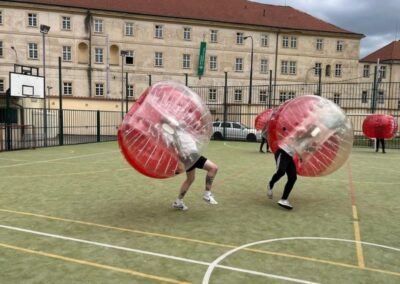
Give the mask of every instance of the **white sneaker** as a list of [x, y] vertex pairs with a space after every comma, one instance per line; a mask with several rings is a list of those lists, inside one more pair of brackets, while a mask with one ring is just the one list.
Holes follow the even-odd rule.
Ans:
[[203, 195], [203, 200], [204, 200], [208, 203], [213, 205], [217, 205], [218, 203], [214, 198], [214, 196], [210, 193], [205, 192]]
[[273, 193], [272, 188], [271, 190], [269, 183], [267, 186], [267, 197], [270, 199], [274, 198], [273, 197]]
[[284, 208], [289, 210], [293, 209], [293, 207], [289, 202], [287, 199], [281, 199], [278, 201], [278, 205]]
[[188, 208], [185, 204], [184, 204], [182, 200], [178, 199], [172, 204], [172, 206], [173, 208], [184, 211], [189, 209]]

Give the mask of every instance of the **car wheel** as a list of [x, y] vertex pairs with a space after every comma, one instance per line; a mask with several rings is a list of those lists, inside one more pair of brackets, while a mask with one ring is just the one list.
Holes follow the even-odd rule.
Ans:
[[256, 139], [257, 141], [256, 135], [252, 134], [248, 134], [246, 138], [246, 141], [252, 142], [256, 142]]
[[223, 138], [222, 134], [219, 132], [217, 132], [213, 134], [214, 141], [215, 140], [222, 140]]

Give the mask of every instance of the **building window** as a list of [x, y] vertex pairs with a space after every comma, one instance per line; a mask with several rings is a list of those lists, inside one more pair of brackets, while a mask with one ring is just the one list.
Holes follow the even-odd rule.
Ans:
[[241, 102], [242, 100], [242, 90], [240, 89], [235, 89], [234, 94], [234, 101], [237, 102]]
[[295, 96], [295, 92], [293, 91], [282, 91], [280, 92], [279, 101], [280, 103], [285, 102], [287, 100], [293, 99]]
[[127, 96], [130, 97], [134, 97], [134, 85], [128, 85], [127, 90]]
[[215, 88], [210, 88], [208, 94], [208, 100], [211, 102], [216, 102], [217, 98], [217, 89]]
[[266, 103], [267, 101], [267, 90], [260, 90], [259, 95], [259, 102], [262, 103]]
[[335, 67], [335, 77], [341, 77], [342, 75], [342, 64], [336, 64]]
[[314, 71], [314, 75], [317, 76], [319, 76], [321, 74], [322, 68], [322, 64], [320, 63], [315, 63]]
[[236, 58], [235, 63], [235, 71], [238, 72], [242, 72], [243, 70], [243, 58]]
[[72, 95], [72, 82], [64, 82], [63, 85], [63, 95], [70, 95], [68, 96]]
[[62, 19], [62, 30], [69, 30], [67, 31], [71, 30], [71, 18], [66, 16], [63, 16]]
[[268, 35], [266, 34], [262, 34], [261, 37], [261, 46], [264, 47], [268, 47]]
[[379, 90], [377, 95], [376, 102], [379, 104], [384, 104], [384, 92], [383, 90]]
[[295, 61], [281, 61], [281, 74], [286, 75], [295, 75], [297, 71], [297, 65]]
[[189, 27], [185, 27], [183, 33], [184, 40], [189, 41], [191, 40], [191, 28]]
[[386, 77], [386, 66], [380, 66], [379, 77], [379, 79], [385, 79]]
[[191, 67], [191, 56], [188, 54], [183, 54], [182, 65], [183, 69], [190, 69]]
[[268, 60], [266, 59], [261, 59], [260, 68], [260, 73], [264, 74], [268, 73]]
[[104, 84], [102, 83], [96, 83], [95, 86], [95, 95], [98, 96], [104, 96]]
[[338, 105], [340, 105], [340, 96], [342, 96], [338, 93], [334, 93], [333, 102]]
[[4, 24], [3, 23], [3, 11], [0, 10], [0, 25]]
[[0, 41], [0, 57], [3, 57], [3, 41]]
[[343, 41], [342, 40], [338, 40], [336, 45], [336, 49], [338, 52], [342, 52], [343, 50]]
[[103, 48], [95, 48], [95, 63], [103, 63]]
[[295, 61], [290, 61], [289, 64], [289, 75], [295, 75], [297, 72], [297, 68], [296, 64], [297, 65]]
[[363, 68], [363, 76], [364, 78], [368, 78], [370, 75], [370, 65], [364, 65]]
[[316, 50], [323, 50], [323, 39], [317, 39], [316, 42]]
[[325, 71], [325, 75], [326, 77], [330, 77], [331, 75], [331, 65], [327, 65]]
[[72, 50], [71, 46], [63, 46], [63, 61], [71, 61], [72, 59]]
[[163, 65], [163, 53], [161, 52], [155, 52], [155, 54], [154, 63], [155, 67], [162, 67]]
[[217, 70], [217, 56], [210, 56], [209, 59], [209, 66], [210, 70], [215, 71]]
[[291, 37], [290, 46], [292, 48], [297, 48], [297, 37]]
[[155, 25], [154, 33], [154, 37], [160, 39], [164, 38], [163, 37], [163, 26], [161, 25]]
[[130, 22], [129, 23], [125, 23], [125, 35], [128, 36], [133, 36], [134, 34], [134, 24]]
[[289, 48], [289, 37], [287, 36], [283, 36], [282, 41], [282, 47], [285, 48]]
[[28, 13], [28, 26], [31, 27], [37, 27], [37, 14], [32, 13]]
[[236, 44], [241, 45], [242, 45], [244, 40], [244, 36], [243, 33], [239, 32], [237, 32], [236, 35]]
[[210, 35], [210, 41], [213, 43], [217, 43], [218, 41], [218, 31], [216, 30], [211, 30]]
[[0, 92], [4, 92], [4, 79], [0, 79]]
[[103, 20], [97, 19], [95, 19], [94, 22], [94, 31], [97, 33], [102, 33], [103, 31]]
[[367, 103], [368, 101], [368, 91], [364, 90], [362, 91], [361, 102], [363, 103]]
[[28, 46], [28, 58], [31, 59], [38, 59], [38, 47], [36, 43], [29, 43]]
[[134, 65], [134, 51], [132, 50], [126, 50], [125, 63], [127, 65]]

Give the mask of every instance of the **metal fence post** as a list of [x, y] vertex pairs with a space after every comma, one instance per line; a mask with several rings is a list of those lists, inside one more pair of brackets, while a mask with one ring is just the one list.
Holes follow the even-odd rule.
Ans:
[[63, 131], [64, 127], [63, 122], [63, 109], [62, 84], [62, 72], [61, 61], [61, 57], [58, 57], [59, 75], [59, 145], [64, 145], [64, 135]]
[[100, 112], [98, 109], [96, 113], [97, 115], [96, 114], [97, 118], [97, 142], [100, 142], [101, 138], [101, 127], [100, 122], [101, 124], [100, 117]]
[[[223, 122], [225, 123], [227, 121], [227, 105], [228, 87], [228, 72], [225, 72], [224, 92], [224, 102], [223, 107], [224, 105], [223, 116]], [[224, 123], [223, 132], [224, 140], [226, 136], [226, 128]]]

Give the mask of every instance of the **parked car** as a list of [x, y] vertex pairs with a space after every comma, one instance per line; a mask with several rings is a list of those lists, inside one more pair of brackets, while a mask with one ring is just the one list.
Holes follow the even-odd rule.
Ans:
[[[226, 139], [231, 140], [238, 140], [253, 141], [253, 142], [261, 140], [261, 133], [254, 128], [250, 128], [243, 124], [239, 122], [225, 122], [219, 121], [217, 122], [213, 122], [213, 133], [212, 138], [216, 140]], [[224, 134], [224, 127], [225, 129], [225, 137]]]

